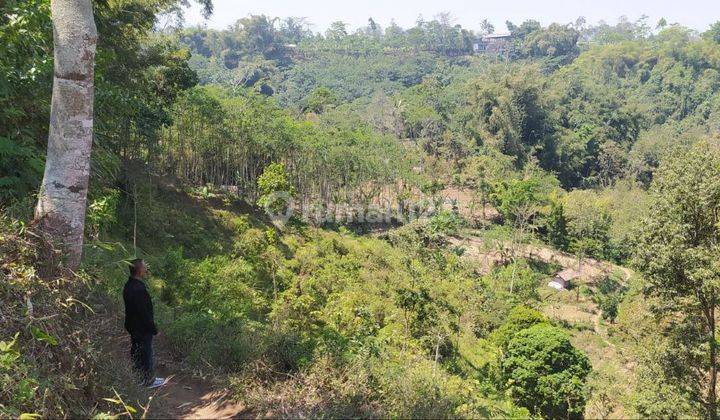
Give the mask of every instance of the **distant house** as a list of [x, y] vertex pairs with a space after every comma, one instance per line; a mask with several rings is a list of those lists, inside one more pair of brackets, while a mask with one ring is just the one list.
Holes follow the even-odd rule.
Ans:
[[483, 35], [479, 41], [473, 44], [473, 49], [475, 53], [493, 55], [504, 55], [510, 50], [512, 43], [512, 37], [510, 33], [495, 33], [493, 34], [489, 34]]
[[566, 269], [557, 273], [553, 279], [547, 285], [558, 290], [562, 290], [567, 289], [570, 285], [571, 281], [579, 277], [580, 273], [575, 270], [571, 269]]

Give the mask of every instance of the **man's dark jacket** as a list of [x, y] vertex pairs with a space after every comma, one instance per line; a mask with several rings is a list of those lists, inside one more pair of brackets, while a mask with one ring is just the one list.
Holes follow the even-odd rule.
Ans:
[[157, 330], [154, 321], [153, 307], [151, 299], [144, 283], [136, 278], [130, 277], [124, 286], [123, 295], [125, 306], [125, 328], [132, 336], [157, 335]]

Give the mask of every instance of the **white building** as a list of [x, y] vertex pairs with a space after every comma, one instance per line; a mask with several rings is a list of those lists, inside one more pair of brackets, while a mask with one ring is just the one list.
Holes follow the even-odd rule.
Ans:
[[570, 285], [571, 281], [579, 277], [580, 273], [575, 270], [571, 269], [566, 269], [557, 273], [553, 279], [547, 285], [558, 290], [562, 290], [567, 289]]

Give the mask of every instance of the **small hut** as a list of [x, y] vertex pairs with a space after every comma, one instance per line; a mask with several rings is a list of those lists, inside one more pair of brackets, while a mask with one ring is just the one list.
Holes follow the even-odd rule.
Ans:
[[556, 274], [554, 278], [547, 285], [558, 290], [562, 290], [567, 289], [570, 285], [571, 281], [579, 277], [580, 273], [575, 270], [571, 269], [564, 269]]
[[511, 33], [494, 33], [492, 34], [487, 34], [481, 37], [480, 41], [473, 44], [473, 49], [476, 54], [482, 54], [502, 56], [509, 52], [512, 46], [512, 37]]

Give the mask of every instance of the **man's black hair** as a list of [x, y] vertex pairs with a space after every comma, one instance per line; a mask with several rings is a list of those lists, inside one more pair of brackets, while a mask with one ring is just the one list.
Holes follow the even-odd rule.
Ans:
[[133, 276], [137, 275], [140, 269], [144, 264], [144, 260], [139, 258], [138, 258], [131, 261], [130, 262], [129, 271], [130, 269], [130, 274]]

